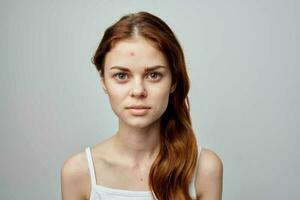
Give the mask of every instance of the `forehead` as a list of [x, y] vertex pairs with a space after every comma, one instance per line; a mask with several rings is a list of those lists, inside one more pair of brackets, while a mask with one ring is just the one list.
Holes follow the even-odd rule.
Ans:
[[159, 65], [168, 66], [167, 60], [162, 52], [156, 48], [155, 44], [149, 40], [145, 39], [141, 36], [136, 37], [116, 42], [112, 49], [106, 54], [105, 59], [105, 67], [109, 67], [114, 65], [125, 66], [152, 66]]

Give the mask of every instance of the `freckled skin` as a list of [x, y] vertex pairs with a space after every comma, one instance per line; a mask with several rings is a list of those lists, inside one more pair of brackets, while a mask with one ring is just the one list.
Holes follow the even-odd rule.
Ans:
[[130, 52], [129, 54], [130, 56], [134, 56], [136, 54], [134, 52]]

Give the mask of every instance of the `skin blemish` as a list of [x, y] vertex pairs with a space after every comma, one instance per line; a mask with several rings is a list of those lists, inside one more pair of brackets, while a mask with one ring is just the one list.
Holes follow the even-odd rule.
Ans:
[[136, 54], [133, 52], [129, 52], [129, 56], [134, 56]]

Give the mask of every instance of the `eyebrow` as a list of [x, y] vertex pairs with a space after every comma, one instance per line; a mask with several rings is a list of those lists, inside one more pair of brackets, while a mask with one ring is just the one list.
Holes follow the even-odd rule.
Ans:
[[[151, 71], [159, 68], [163, 68], [165, 69], [168, 67], [160, 65], [155, 65], [157, 66], [146, 67], [145, 72]], [[113, 70], [111, 69], [117, 69], [128, 72], [130, 71], [130, 69], [122, 66], [114, 66], [109, 69]]]

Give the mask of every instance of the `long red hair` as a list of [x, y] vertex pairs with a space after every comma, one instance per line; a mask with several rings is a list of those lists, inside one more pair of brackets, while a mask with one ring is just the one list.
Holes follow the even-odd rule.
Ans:
[[161, 119], [160, 133], [161, 137], [161, 146], [160, 151], [151, 168], [149, 176], [149, 186], [155, 197], [160, 200], [179, 199], [188, 200], [192, 199], [189, 193], [189, 185], [192, 180], [193, 174], [195, 170], [198, 153], [196, 138], [192, 128], [190, 113], [188, 94], [190, 87], [183, 51], [175, 35], [166, 23], [156, 16], [146, 12], [140, 12], [132, 14], [125, 15], [113, 25], [107, 28], [93, 58], [93, 62], [103, 78], [104, 72], [104, 61], [106, 53], [110, 51], [116, 42], [133, 37], [137, 35], [141, 36], [152, 41], [165, 56], [169, 64], [172, 76], [172, 85], [176, 83], [176, 88], [174, 92], [170, 94], [169, 102], [166, 110]]

